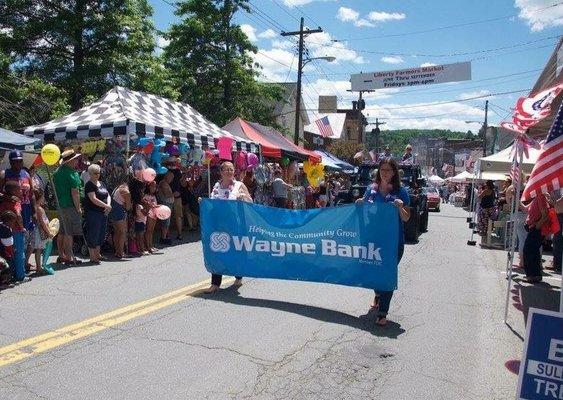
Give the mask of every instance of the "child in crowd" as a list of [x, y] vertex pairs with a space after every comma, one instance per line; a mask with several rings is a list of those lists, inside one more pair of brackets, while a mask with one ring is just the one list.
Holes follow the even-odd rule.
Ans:
[[135, 205], [135, 222], [134, 226], [137, 248], [139, 255], [149, 255], [145, 248], [145, 235], [147, 219], [147, 215], [149, 211], [147, 207], [140, 203]]
[[3, 200], [0, 204], [0, 213], [6, 211], [10, 211], [15, 214], [16, 218], [10, 226], [11, 227], [14, 239], [14, 256], [11, 265], [13, 273], [13, 279], [17, 282], [22, 282], [30, 280], [30, 279], [26, 277], [25, 262], [25, 231], [22, 216], [22, 204], [21, 202], [22, 192], [19, 181], [7, 181], [4, 186], [5, 194]]
[[43, 263], [42, 260], [42, 254], [46, 244], [47, 240], [52, 239], [52, 236], [49, 229], [49, 220], [44, 209], [45, 201], [44, 193], [40, 189], [35, 189], [34, 192], [36, 200], [36, 222], [34, 230], [32, 234], [32, 242], [36, 265], [36, 275], [42, 275], [48, 273], [47, 271], [42, 268]]
[[145, 240], [146, 248], [149, 253], [153, 253], [158, 250], [154, 246], [154, 230], [156, 225], [157, 219], [154, 208], [158, 207], [156, 196], [158, 186], [156, 182], [152, 180], [148, 185], [145, 190], [143, 198], [144, 203], [150, 207], [150, 208], [146, 217], [146, 225]]
[[11, 226], [16, 222], [16, 215], [10, 211], [5, 211], [0, 214], [0, 288], [13, 287], [12, 279], [14, 279], [12, 266], [13, 258], [13, 236]]

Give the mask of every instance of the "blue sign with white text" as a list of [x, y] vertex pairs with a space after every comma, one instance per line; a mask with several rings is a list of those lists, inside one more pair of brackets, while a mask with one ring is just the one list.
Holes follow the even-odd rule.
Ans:
[[209, 272], [234, 276], [254, 277], [329, 283], [383, 290], [393, 290], [397, 288], [397, 269], [399, 221], [398, 209], [391, 204], [379, 203], [304, 210], [289, 210], [236, 201], [203, 199], [200, 205], [202, 240], [205, 264]]
[[542, 310], [531, 308], [528, 317], [528, 323], [523, 355], [520, 367], [518, 392], [517, 399], [525, 400], [538, 399], [546, 400], [551, 399], [563, 399], [563, 313]]

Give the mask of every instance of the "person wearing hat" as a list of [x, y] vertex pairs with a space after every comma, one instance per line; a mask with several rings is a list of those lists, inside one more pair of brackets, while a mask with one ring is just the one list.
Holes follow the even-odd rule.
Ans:
[[21, 190], [21, 204], [22, 208], [21, 213], [23, 221], [23, 226], [25, 230], [25, 257], [24, 264], [28, 273], [30, 266], [27, 261], [32, 253], [30, 235], [34, 228], [33, 220], [35, 205], [34, 188], [33, 181], [30, 174], [23, 168], [23, 155], [21, 151], [17, 150], [12, 150], [9, 154], [10, 167], [4, 171], [0, 171], [0, 187], [3, 189], [6, 183], [12, 181], [18, 183]]
[[61, 155], [60, 165], [53, 175], [53, 180], [60, 208], [60, 217], [62, 220], [59, 237], [57, 244], [59, 249], [59, 261], [68, 264], [80, 264], [81, 262], [74, 259], [72, 255], [73, 236], [78, 235], [82, 235], [82, 209], [81, 205], [82, 189], [82, 183], [81, 178], [76, 169], [78, 165], [80, 154], [71, 149], [63, 151]]

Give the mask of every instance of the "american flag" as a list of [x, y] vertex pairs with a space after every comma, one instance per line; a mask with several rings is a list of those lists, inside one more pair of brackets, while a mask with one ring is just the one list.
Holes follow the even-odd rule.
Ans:
[[542, 192], [546, 193], [563, 187], [563, 102], [556, 115], [540, 154], [527, 184], [522, 195], [522, 200], [528, 200], [536, 196]]
[[327, 115], [324, 117], [319, 119], [315, 121], [320, 133], [323, 137], [327, 137], [334, 136], [334, 133], [330, 125], [330, 122]]

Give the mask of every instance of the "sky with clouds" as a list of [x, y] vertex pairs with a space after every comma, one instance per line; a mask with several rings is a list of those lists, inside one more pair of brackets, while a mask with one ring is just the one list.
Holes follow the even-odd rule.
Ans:
[[[408, 88], [384, 89], [365, 94], [367, 116], [371, 122], [377, 117], [386, 122], [385, 128], [437, 128], [476, 132], [481, 124], [467, 121], [483, 121], [485, 100], [490, 101], [489, 122], [495, 125], [508, 116], [518, 97], [526, 94], [536, 81], [552, 52], [563, 30], [563, 0], [474, 0], [400, 0], [250, 0], [252, 13], [238, 13], [237, 21], [249, 38], [260, 50], [253, 58], [262, 66], [261, 78], [265, 81], [284, 82], [296, 80], [297, 58], [296, 38], [280, 36], [280, 32], [299, 30], [299, 18], [304, 17], [306, 27], [314, 29], [320, 26], [325, 32], [310, 35], [306, 38], [307, 58], [330, 56], [337, 58], [334, 62], [312, 61], [303, 69], [304, 99], [311, 120], [315, 119], [319, 95], [336, 95], [341, 108], [351, 108], [351, 102], [359, 95], [350, 91], [350, 74], [472, 61], [472, 80]], [[150, 0], [155, 12], [155, 22], [158, 29], [165, 30], [176, 21], [173, 7], [165, 0]], [[166, 41], [159, 37], [159, 47], [166, 47]], [[495, 94], [485, 99], [471, 98]], [[466, 100], [447, 104], [438, 103]]]

